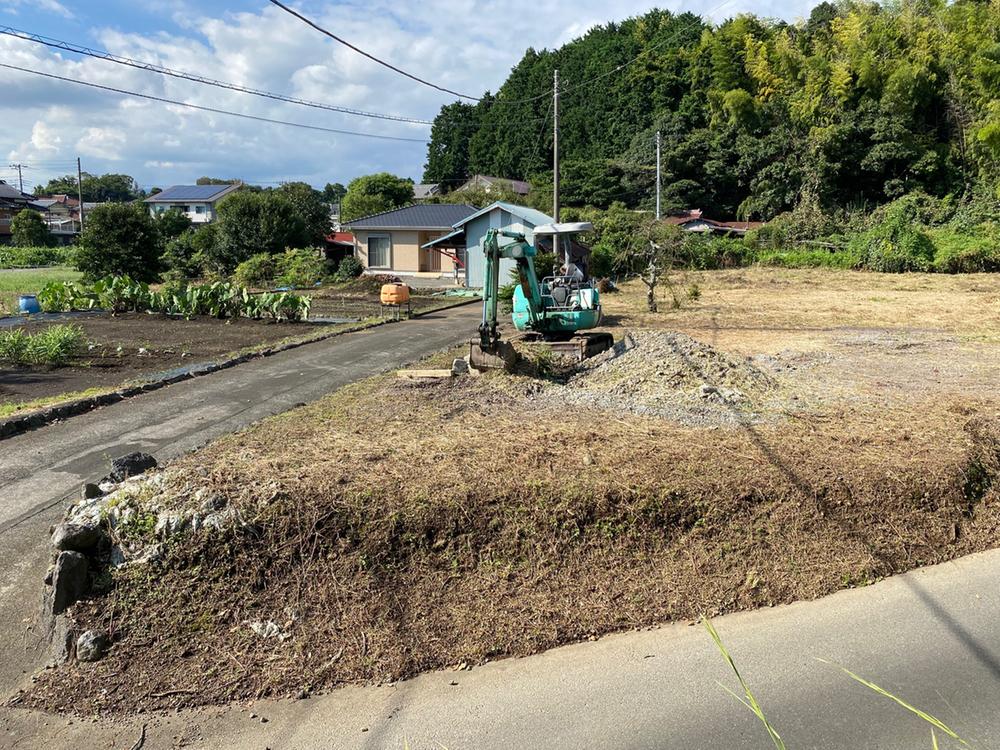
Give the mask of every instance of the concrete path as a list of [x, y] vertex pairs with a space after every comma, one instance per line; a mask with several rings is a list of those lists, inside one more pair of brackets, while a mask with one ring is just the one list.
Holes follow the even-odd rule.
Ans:
[[48, 527], [60, 517], [68, 497], [77, 495], [82, 483], [105, 475], [111, 458], [136, 450], [147, 451], [161, 460], [171, 459], [218, 436], [241, 429], [255, 421], [318, 398], [350, 382], [408, 363], [472, 337], [482, 313], [474, 304], [433, 313], [405, 322], [339, 336], [155, 391], [0, 442], [0, 691], [7, 692], [26, 670], [34, 669], [39, 657], [32, 627], [49, 553], [44, 543]]

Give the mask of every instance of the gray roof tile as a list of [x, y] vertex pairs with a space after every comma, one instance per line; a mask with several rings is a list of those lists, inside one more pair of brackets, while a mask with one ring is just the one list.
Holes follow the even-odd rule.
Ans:
[[477, 211], [474, 207], [463, 204], [418, 204], [391, 210], [345, 223], [344, 226], [352, 230], [368, 228], [389, 229], [397, 228], [404, 229], [441, 229], [450, 227]]

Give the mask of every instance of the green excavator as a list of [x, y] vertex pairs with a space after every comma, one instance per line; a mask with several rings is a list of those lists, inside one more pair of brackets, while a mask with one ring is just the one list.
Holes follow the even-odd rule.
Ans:
[[[580, 333], [598, 326], [602, 318], [600, 296], [589, 275], [589, 249], [573, 239], [574, 235], [594, 229], [589, 222], [542, 225], [533, 230], [536, 244], [547, 251], [550, 247], [556, 258], [557, 272], [540, 278], [536, 275], [535, 260], [539, 253], [538, 247], [529, 243], [522, 233], [492, 228], [488, 230], [483, 245], [485, 257], [483, 320], [479, 328], [479, 337], [470, 343], [470, 365], [477, 369], [511, 369], [517, 361], [517, 354], [511, 342], [502, 339], [498, 324], [498, 301], [502, 258], [515, 260], [518, 282], [514, 289], [512, 321], [522, 341], [542, 344], [557, 353], [579, 361], [613, 346], [613, 336], [604, 332]], [[501, 244], [501, 237], [514, 241]]]

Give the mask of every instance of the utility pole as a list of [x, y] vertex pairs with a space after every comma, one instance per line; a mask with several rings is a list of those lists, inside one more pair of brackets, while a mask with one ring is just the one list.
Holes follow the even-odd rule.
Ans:
[[84, 208], [82, 192], [82, 170], [80, 157], [77, 157], [78, 185], [79, 218], [80, 224], [80, 230], [82, 234], [84, 226]]
[[554, 119], [553, 160], [553, 218], [558, 224], [560, 207], [559, 200], [559, 72], [557, 68], [554, 72], [553, 109]]
[[661, 217], [661, 133], [658, 129], [656, 133], [656, 220], [659, 221]]
[[18, 163], [16, 164], [9, 164], [10, 167], [17, 170], [18, 175], [19, 187], [19, 191], [23, 193], [23, 178], [22, 169], [24, 165]]

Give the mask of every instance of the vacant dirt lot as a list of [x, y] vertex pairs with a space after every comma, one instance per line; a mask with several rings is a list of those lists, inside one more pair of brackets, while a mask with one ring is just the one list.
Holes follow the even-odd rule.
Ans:
[[[79, 627], [105, 627], [115, 640], [110, 655], [95, 665], [68, 666], [43, 674], [24, 703], [82, 713], [161, 708], [266, 695], [299, 695], [349, 682], [395, 680], [427, 669], [523, 654], [621, 629], [808, 598], [994, 546], [1000, 539], [1000, 496], [994, 483], [1000, 468], [1000, 280], [989, 276], [935, 277], [757, 270], [695, 274], [676, 280], [682, 291], [697, 283], [701, 296], [652, 316], [641, 311], [642, 290], [634, 286], [605, 298], [613, 331], [627, 343], [586, 366], [554, 376], [496, 374], [424, 384], [378, 377], [222, 440], [176, 463], [141, 501], [148, 513], [194, 513], [207, 496], [234, 521], [221, 531], [196, 531], [172, 538], [160, 563], [117, 569], [110, 592], [76, 607]], [[136, 544], [156, 542], [148, 527]]]
[[[307, 325], [237, 319], [226, 321], [209, 318], [183, 320], [148, 314], [125, 314], [114, 317], [104, 314], [97, 316], [67, 316], [58, 322], [75, 324], [83, 330], [87, 342], [79, 356], [66, 367], [19, 366], [0, 366], [0, 405], [24, 402], [94, 388], [116, 387], [124, 382], [179, 367], [209, 361], [216, 356], [258, 344], [267, 343], [310, 332], [313, 328]], [[30, 334], [58, 323], [52, 322], [31, 322], [20, 326]]]

